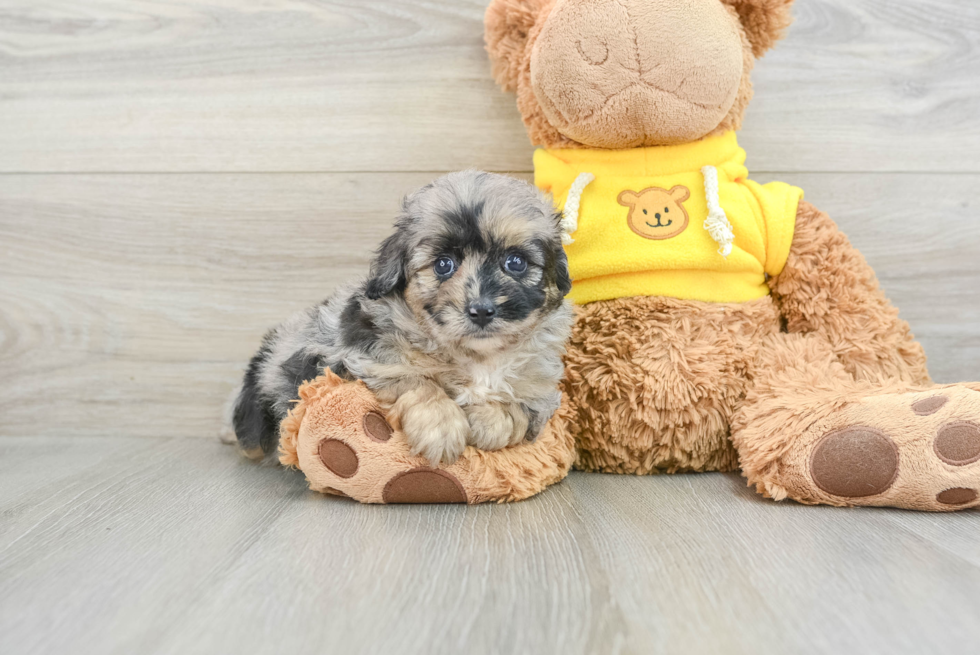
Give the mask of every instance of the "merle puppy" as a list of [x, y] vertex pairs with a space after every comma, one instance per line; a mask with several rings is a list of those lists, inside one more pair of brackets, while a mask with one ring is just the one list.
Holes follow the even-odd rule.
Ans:
[[559, 381], [563, 374], [562, 353], [574, 319], [570, 303], [563, 299], [572, 287], [560, 238], [559, 219], [550, 200], [524, 181], [484, 172], [467, 171], [448, 174], [406, 197], [393, 234], [381, 244], [367, 279], [341, 289], [323, 303], [300, 313], [269, 332], [248, 368], [234, 407], [234, 427], [241, 449], [253, 459], [276, 454], [279, 424], [287, 413], [301, 383], [328, 368], [345, 379], [362, 379], [389, 411], [389, 418], [404, 431], [414, 453], [420, 453], [434, 463], [454, 461], [468, 444], [489, 451], [534, 438], [560, 404]]

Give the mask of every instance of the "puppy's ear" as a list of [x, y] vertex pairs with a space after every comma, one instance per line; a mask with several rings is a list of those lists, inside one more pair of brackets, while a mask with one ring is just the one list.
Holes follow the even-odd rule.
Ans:
[[571, 290], [572, 282], [568, 267], [568, 261], [564, 249], [560, 243], [557, 245], [556, 262], [556, 285], [564, 298]]
[[485, 42], [492, 66], [492, 74], [497, 83], [506, 91], [516, 91], [518, 77], [524, 58], [529, 33], [547, 0], [492, 0], [485, 14]]
[[[572, 282], [569, 271], [567, 257], [560, 239], [551, 242], [548, 258], [553, 261], [556, 286], [564, 298], [571, 290], [572, 286]], [[562, 213], [556, 213], [554, 216], [555, 223], [560, 225], [562, 218]]]
[[408, 258], [408, 253], [403, 241], [403, 235], [399, 231], [384, 240], [379, 248], [374, 259], [371, 264], [369, 277], [365, 292], [367, 298], [375, 300], [393, 293], [403, 291], [407, 282], [406, 269]]
[[767, 52], [781, 38], [792, 21], [791, 10], [792, 0], [721, 0], [726, 4], [732, 7], [736, 12], [752, 48], [754, 57], [758, 58]]

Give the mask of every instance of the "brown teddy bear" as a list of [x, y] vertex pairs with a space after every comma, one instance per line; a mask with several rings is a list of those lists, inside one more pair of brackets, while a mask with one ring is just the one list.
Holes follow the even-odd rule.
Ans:
[[566, 359], [565, 402], [539, 441], [489, 453], [469, 449], [453, 466], [429, 469], [388, 426], [365, 386], [325, 376], [303, 387], [299, 405], [283, 425], [283, 462], [300, 466], [316, 490], [348, 495], [365, 502], [480, 502], [522, 499], [563, 478], [571, 464], [580, 470], [638, 474], [739, 469], [765, 497], [835, 505], [878, 505], [941, 511], [977, 506], [980, 487], [980, 384], [932, 385], [923, 351], [878, 286], [874, 272], [827, 216], [803, 200], [801, 190], [782, 183], [758, 184], [750, 179], [735, 135], [752, 93], [749, 71], [789, 25], [791, 0], [492, 0], [486, 15], [486, 40], [496, 80], [514, 92], [535, 151], [535, 181], [561, 208], [578, 317]]

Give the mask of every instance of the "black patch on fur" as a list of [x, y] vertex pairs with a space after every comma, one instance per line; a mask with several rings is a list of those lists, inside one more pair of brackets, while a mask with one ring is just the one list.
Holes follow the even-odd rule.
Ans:
[[351, 297], [341, 314], [340, 320], [341, 342], [345, 346], [357, 349], [363, 352], [368, 352], [378, 339], [377, 328], [370, 316], [364, 311], [361, 302], [361, 296], [356, 295]]
[[[538, 241], [537, 243], [545, 254], [545, 277], [549, 283], [557, 287], [563, 299], [571, 291], [572, 283], [568, 267], [567, 256], [559, 239], [551, 241]], [[554, 217], [555, 222], [560, 222], [562, 215], [558, 212]]]
[[389, 237], [381, 244], [371, 265], [369, 277], [364, 291], [367, 298], [374, 300], [396, 293], [403, 293], [407, 282], [406, 271], [408, 255], [404, 242], [403, 229], [399, 228], [397, 232]]
[[291, 356], [281, 365], [281, 369], [286, 378], [297, 388], [305, 382], [314, 379], [320, 375], [321, 367], [321, 363], [318, 355], [313, 355], [298, 351]]
[[271, 336], [267, 334], [259, 350], [250, 362], [245, 374], [241, 391], [235, 403], [233, 418], [233, 424], [237, 439], [241, 448], [247, 451], [260, 447], [267, 454], [274, 450], [278, 443], [278, 427], [279, 423], [269, 403], [260, 396], [258, 388], [259, 370], [270, 354], [269, 342]]
[[567, 256], [560, 242], [555, 250], [554, 265], [554, 281], [563, 299], [572, 290], [572, 282], [568, 266]]
[[436, 309], [435, 305], [431, 303], [427, 303], [422, 307], [426, 312], [434, 321], [438, 325], [443, 326], [445, 323], [444, 319], [440, 316]]
[[536, 288], [523, 288], [519, 291], [508, 293], [508, 298], [505, 302], [498, 305], [497, 315], [501, 320], [518, 322], [524, 320], [534, 311], [542, 307], [547, 295], [540, 289]]
[[501, 320], [518, 322], [524, 320], [534, 311], [542, 307], [547, 296], [543, 283], [532, 286], [522, 283], [519, 278], [513, 278], [503, 272], [501, 265], [503, 254], [493, 254], [491, 248], [491, 254], [478, 271], [481, 297], [492, 299], [501, 296], [506, 296], [507, 300], [497, 305], [497, 318]]
[[329, 366], [330, 370], [336, 375], [342, 379], [350, 381], [354, 380], [354, 377], [349, 370], [344, 362], [340, 361]]
[[461, 258], [464, 250], [470, 249], [480, 251], [488, 248], [480, 229], [480, 221], [484, 206], [484, 201], [478, 201], [471, 205], [460, 204], [452, 210], [442, 216], [447, 229], [438, 242], [438, 252], [456, 255]]
[[535, 410], [523, 404], [521, 406], [528, 419], [528, 427], [524, 437], [525, 441], [530, 442], [534, 442], [538, 437], [543, 427], [544, 423], [541, 419], [540, 414]]

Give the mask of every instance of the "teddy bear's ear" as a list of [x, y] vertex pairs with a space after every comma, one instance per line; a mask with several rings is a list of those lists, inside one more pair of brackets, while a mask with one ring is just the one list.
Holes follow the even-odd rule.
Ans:
[[497, 83], [506, 91], [516, 91], [518, 75], [524, 58], [528, 35], [547, 0], [492, 0], [485, 13], [485, 41], [492, 65], [492, 73]]
[[621, 205], [632, 208], [636, 203], [639, 198], [639, 194], [631, 190], [624, 190], [617, 196], [617, 202]]
[[766, 52], [781, 38], [792, 21], [791, 10], [792, 0], [721, 0], [726, 4], [732, 7], [738, 14], [743, 28], [752, 47], [753, 53], [756, 58], [760, 57]]
[[668, 193], [675, 202], [680, 203], [686, 201], [690, 196], [690, 192], [688, 188], [682, 185], [679, 185], [672, 187]]

